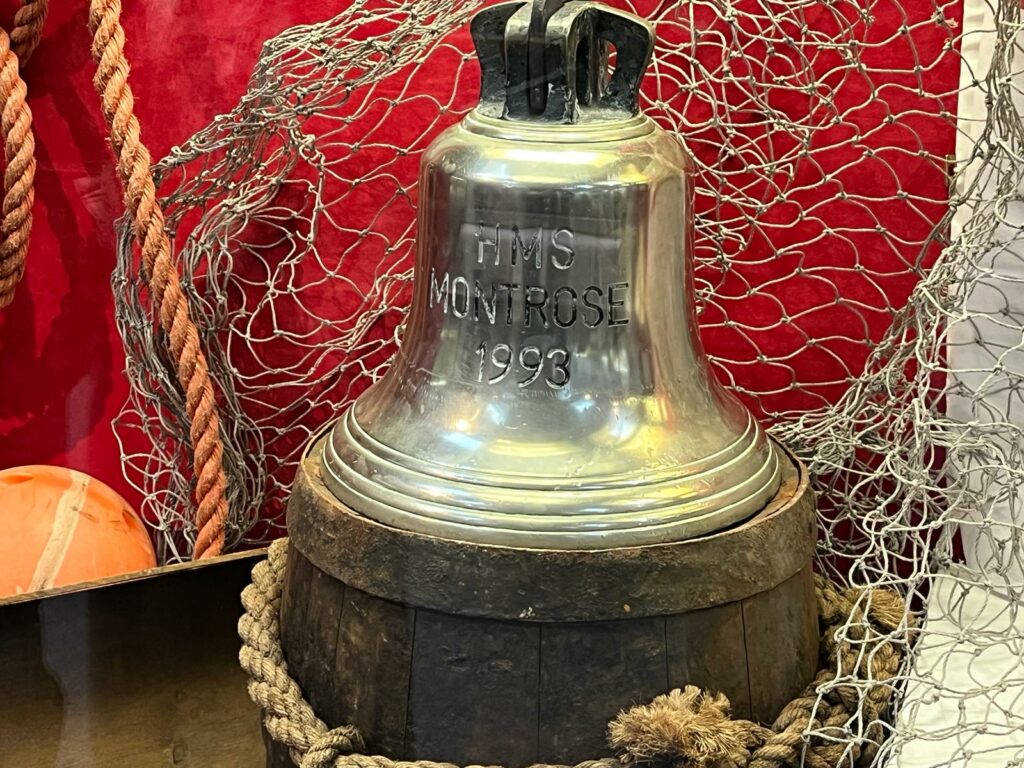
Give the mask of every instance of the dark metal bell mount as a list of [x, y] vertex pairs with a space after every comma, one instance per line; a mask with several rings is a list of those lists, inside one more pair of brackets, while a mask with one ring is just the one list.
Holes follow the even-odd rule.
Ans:
[[730, 526], [761, 510], [778, 491], [782, 459], [750, 413], [714, 378], [697, 332], [692, 271], [693, 203], [692, 164], [679, 141], [638, 111], [639, 84], [652, 52], [652, 28], [642, 20], [592, 2], [510, 3], [485, 8], [473, 21], [472, 32], [483, 74], [480, 106], [431, 145], [422, 158], [414, 296], [402, 346], [386, 376], [362, 395], [333, 429], [322, 456], [324, 480], [341, 504], [395, 528], [461, 541], [534, 548], [601, 549], [681, 540]]

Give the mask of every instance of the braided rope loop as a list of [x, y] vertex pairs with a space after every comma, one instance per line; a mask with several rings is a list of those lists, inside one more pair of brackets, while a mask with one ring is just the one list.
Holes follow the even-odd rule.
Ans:
[[36, 163], [34, 154], [35, 144], [32, 129], [32, 113], [26, 102], [26, 85], [20, 74], [19, 57], [12, 48], [12, 38], [0, 30], [0, 102], [2, 109], [0, 128], [3, 137], [6, 166], [3, 180], [4, 191], [0, 229], [0, 308], [8, 306], [13, 299], [15, 288], [24, 273], [32, 222], [32, 211]]
[[25, 0], [16, 12], [14, 23], [10, 36], [10, 45], [22, 66], [28, 61], [40, 42], [42, 31], [48, 12], [49, 0]]

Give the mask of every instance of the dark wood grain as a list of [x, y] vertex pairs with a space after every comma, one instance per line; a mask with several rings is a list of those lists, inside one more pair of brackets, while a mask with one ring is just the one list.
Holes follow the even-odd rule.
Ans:
[[335, 692], [334, 701], [324, 707], [322, 716], [333, 726], [348, 723], [356, 726], [366, 738], [368, 748], [372, 753], [399, 754], [405, 748], [406, 714], [416, 609], [388, 602], [350, 588], [346, 592], [334, 667]]
[[742, 608], [740, 603], [734, 602], [723, 605], [666, 618], [666, 635], [669, 669], [669, 688], [680, 688], [691, 685], [725, 694], [731, 702], [733, 715], [742, 718], [750, 718], [750, 696]]
[[308, 631], [306, 624], [306, 609], [309, 602], [310, 591], [307, 587], [314, 567], [304, 557], [298, 556], [293, 546], [289, 545], [289, 554], [282, 593], [280, 621], [281, 643], [285, 660], [293, 674], [298, 670], [304, 668], [306, 656], [310, 649], [305, 641]]
[[804, 570], [771, 590], [747, 599], [742, 603], [753, 718], [764, 723], [772, 722], [782, 707], [796, 695], [813, 676], [817, 670], [819, 637], [812, 570], [809, 563]]
[[336, 653], [346, 596], [346, 586], [311, 565], [306, 582], [305, 610], [301, 643], [306, 650], [301, 662], [294, 672], [303, 680], [303, 690], [314, 711], [325, 713], [320, 717], [330, 717], [329, 710], [337, 699], [337, 682], [335, 672]]
[[266, 755], [265, 764], [266, 768], [296, 768], [295, 762], [291, 759], [289, 749], [283, 744], [274, 740], [269, 734], [265, 727], [261, 728]]
[[622, 709], [636, 703], [644, 703], [667, 690], [668, 682], [664, 617], [652, 617], [633, 620], [593, 623], [541, 625], [541, 665], [539, 711], [539, 757], [542, 762], [572, 764], [582, 756], [597, 757], [607, 755], [606, 734], [607, 723]]
[[499, 754], [506, 765], [527, 765], [537, 761], [537, 713], [540, 628], [532, 624], [467, 618], [420, 610], [417, 614], [409, 698], [406, 753], [432, 759], [460, 763], [492, 763]]

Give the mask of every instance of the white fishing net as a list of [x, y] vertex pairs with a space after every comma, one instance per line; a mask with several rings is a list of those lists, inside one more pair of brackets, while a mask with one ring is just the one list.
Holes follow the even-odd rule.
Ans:
[[[898, 628], [892, 641], [913, 649], [894, 684], [896, 705], [884, 720], [807, 734], [848, 744], [846, 765], [896, 759], [903, 765], [1007, 765], [1024, 763], [1024, 673], [1016, 665], [1024, 648], [1021, 482], [1024, 478], [1024, 247], [1021, 243], [1024, 125], [1020, 117], [1019, 0], [690, 0], [686, 3], [640, 0], [625, 7], [655, 22], [658, 47], [644, 86], [643, 109], [683, 138], [698, 162], [698, 277], [701, 332], [719, 375], [811, 469], [820, 501], [820, 568], [842, 584], [892, 587], [907, 597], [921, 629]], [[330, 21], [288, 30], [267, 42], [239, 105], [174, 150], [156, 169], [185, 282], [219, 394], [231, 498], [229, 545], [259, 544], [284, 533], [283, 506], [304, 444], [386, 369], [409, 301], [419, 155], [432, 139], [474, 105], [479, 84], [465, 23], [481, 4], [472, 0], [357, 0]], [[124, 237], [114, 284], [133, 393], [117, 425], [128, 477], [142, 492], [163, 561], [187, 558], [194, 536], [188, 429], [130, 242]], [[858, 685], [838, 676], [832, 687]]]

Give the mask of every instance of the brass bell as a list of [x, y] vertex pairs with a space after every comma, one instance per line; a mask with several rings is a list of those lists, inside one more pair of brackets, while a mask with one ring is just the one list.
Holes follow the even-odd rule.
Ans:
[[692, 163], [679, 140], [638, 111], [639, 86], [653, 49], [653, 29], [639, 18], [589, 2], [542, 2], [493, 5], [476, 15], [471, 29], [483, 76], [478, 108], [436, 139], [422, 157], [414, 295], [402, 345], [388, 373], [361, 396], [334, 427], [323, 457], [325, 483], [345, 506], [391, 527], [470, 542], [537, 548], [600, 549], [680, 540], [720, 529], [754, 515], [777, 493], [781, 456], [746, 408], [714, 378], [698, 335], [692, 274], [693, 202]]

